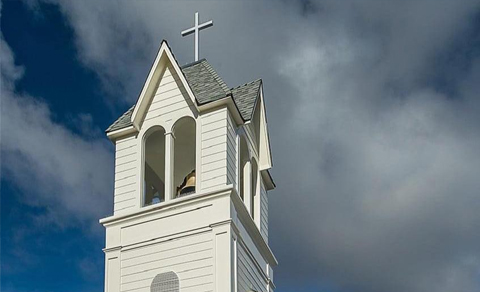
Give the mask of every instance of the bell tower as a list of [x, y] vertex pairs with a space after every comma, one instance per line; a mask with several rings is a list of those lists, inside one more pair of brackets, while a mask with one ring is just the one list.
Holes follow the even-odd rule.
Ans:
[[212, 291], [217, 292], [274, 291], [273, 269], [278, 263], [268, 245], [268, 191], [275, 187], [269, 171], [272, 165], [262, 83], [260, 79], [232, 88], [228, 87], [206, 60], [202, 59], [180, 67], [166, 41], [162, 42], [137, 102], [106, 130], [107, 136], [115, 145], [114, 211], [112, 216], [99, 220], [106, 230], [105, 257], [105, 292], [129, 291], [182, 292]]

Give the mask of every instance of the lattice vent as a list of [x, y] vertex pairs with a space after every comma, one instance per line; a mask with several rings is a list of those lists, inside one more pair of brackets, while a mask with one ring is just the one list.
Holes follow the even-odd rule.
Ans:
[[170, 271], [170, 272], [163, 273], [156, 275], [152, 282], [151, 287], [151, 292], [179, 292], [179, 281], [178, 277], [175, 273]]

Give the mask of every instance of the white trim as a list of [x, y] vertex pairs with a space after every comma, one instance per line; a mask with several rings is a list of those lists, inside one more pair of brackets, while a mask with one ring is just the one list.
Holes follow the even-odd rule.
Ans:
[[203, 113], [206, 112], [218, 109], [219, 108], [226, 105], [230, 113], [231, 113], [236, 124], [236, 126], [244, 124], [244, 122], [238, 109], [233, 100], [232, 96], [230, 95], [229, 95], [225, 98], [224, 98], [211, 102], [205, 104], [198, 107], [199, 111]]
[[104, 248], [101, 250], [105, 253], [111, 252], [119, 250], [123, 249], [122, 248], [122, 246], [113, 246], [115, 247]]
[[[140, 144], [140, 159], [141, 159], [140, 163], [141, 165], [139, 169], [140, 172], [139, 177], [140, 181], [136, 181], [139, 185], [140, 200], [136, 199], [138, 204], [137, 207], [142, 209], [145, 205], [145, 162], [145, 145], [146, 141], [150, 135], [154, 132], [163, 130], [165, 137], [166, 133], [166, 130], [164, 126], [159, 124], [155, 124], [148, 127], [141, 131]], [[164, 166], [165, 168], [167, 163], [166, 158], [166, 149], [165, 149]], [[166, 184], [163, 191], [164, 193], [164, 200], [166, 200]], [[166, 136], [164, 139], [164, 149], [166, 146]], [[160, 129], [153, 129], [158, 128]]]
[[138, 132], [136, 128], [131, 125], [124, 128], [119, 129], [111, 132], [109, 132], [106, 134], [108, 138], [112, 141], [113, 141], [119, 138], [120, 137], [125, 136], [131, 134], [137, 133]]
[[148, 99], [153, 97], [156, 86], [169, 63], [171, 65], [178, 76], [191, 100], [194, 106], [198, 109], [194, 95], [170, 49], [166, 41], [162, 41], [160, 48], [150, 71], [141, 92], [138, 100], [134, 108], [131, 118], [131, 122], [136, 129], [139, 129], [148, 108], [149, 101]]
[[122, 252], [125, 251], [136, 249], [164, 242], [167, 242], [171, 240], [194, 235], [207, 233], [212, 232], [212, 227], [211, 229], [208, 225], [203, 227], [194, 229], [168, 235], [155, 238], [148, 240], [135, 243], [128, 244], [120, 247]]
[[[263, 82], [260, 89], [259, 99], [257, 103], [260, 103], [260, 109], [259, 107], [260, 113], [260, 132], [262, 133], [257, 133], [258, 135], [262, 135], [266, 144], [262, 146], [261, 139], [259, 139], [258, 151], [259, 159], [258, 164], [259, 170], [263, 170], [272, 168], [273, 164], [272, 163], [272, 158], [270, 144], [268, 128], [266, 116], [266, 110], [264, 101], [263, 90]], [[265, 147], [264, 151], [266, 151], [266, 155], [262, 155], [262, 147]], [[252, 117], [252, 119], [255, 112], [254, 110]]]
[[146, 206], [135, 210], [129, 213], [119, 215], [115, 215], [100, 219], [99, 223], [105, 226], [111, 225], [116, 223], [121, 220], [133, 219], [133, 217], [143, 216], [156, 210], [161, 209], [165, 209], [173, 206], [176, 208], [182, 203], [186, 203], [200, 198], [214, 195], [218, 194], [221, 195], [228, 191], [232, 190], [233, 186], [228, 184], [227, 186], [223, 186], [209, 190], [209, 191], [192, 194], [184, 197], [176, 198], [167, 202], [163, 202], [155, 204], [150, 206]]
[[[238, 292], [238, 238], [237, 236], [238, 232], [238, 228], [235, 232], [236, 227], [233, 223], [232, 225], [233, 233], [232, 235], [233, 247], [233, 278], [233, 292]], [[234, 229], [233, 227], [234, 225], [235, 227]]]
[[266, 261], [272, 268], [278, 265], [278, 262], [270, 248], [261, 234], [258, 228], [248, 212], [245, 205], [238, 194], [237, 194], [233, 188], [232, 189], [231, 199], [234, 205], [237, 212], [237, 218], [239, 218], [245, 229], [248, 233], [257, 247], [260, 253], [264, 257]]

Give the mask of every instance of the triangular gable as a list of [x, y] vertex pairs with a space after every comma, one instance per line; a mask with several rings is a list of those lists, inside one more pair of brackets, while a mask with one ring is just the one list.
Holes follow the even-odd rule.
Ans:
[[269, 138], [268, 129], [264, 99], [263, 92], [263, 84], [260, 85], [260, 91], [253, 110], [252, 117], [253, 122], [253, 117], [258, 110], [260, 115], [259, 117], [260, 121], [259, 129], [259, 133], [256, 133], [256, 135], [259, 135], [259, 143], [258, 147], [259, 151], [259, 160], [258, 164], [260, 170], [265, 170], [269, 169], [273, 166], [272, 161], [271, 151]]
[[131, 117], [131, 121], [134, 127], [139, 130], [151, 100], [153, 98], [161, 77], [168, 65], [170, 65], [178, 76], [180, 81], [184, 87], [187, 94], [190, 98], [194, 106], [197, 107], [194, 95], [181, 69], [172, 53], [170, 48], [165, 40], [163, 40], [151, 69], [146, 80], [136, 104]]

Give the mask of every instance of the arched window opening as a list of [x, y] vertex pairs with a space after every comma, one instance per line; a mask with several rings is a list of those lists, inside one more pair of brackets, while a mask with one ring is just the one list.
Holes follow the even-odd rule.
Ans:
[[257, 193], [257, 183], [258, 171], [258, 167], [256, 162], [254, 158], [251, 161], [252, 168], [251, 175], [251, 199], [250, 204], [251, 202], [251, 213], [252, 219], [256, 219], [255, 218], [256, 207], [258, 208], [259, 206], [255, 206]]
[[248, 180], [245, 179], [249, 177], [248, 171], [249, 173], [249, 157], [248, 148], [246, 140], [244, 136], [240, 136], [240, 164], [239, 187], [240, 195], [241, 199], [245, 201], [245, 197], [248, 192]]
[[196, 183], [196, 175], [195, 171], [196, 159], [196, 127], [195, 120], [189, 117], [185, 117], [177, 121], [174, 126], [174, 175], [175, 197], [179, 197], [194, 193], [195, 193]]
[[151, 292], [178, 292], [179, 290], [179, 279], [176, 273], [175, 273], [171, 271], [169, 272], [163, 273], [156, 275], [151, 284], [150, 289]]
[[147, 133], [144, 146], [144, 173], [143, 196], [143, 205], [146, 206], [165, 201], [165, 130], [160, 127], [155, 127], [151, 133]]

